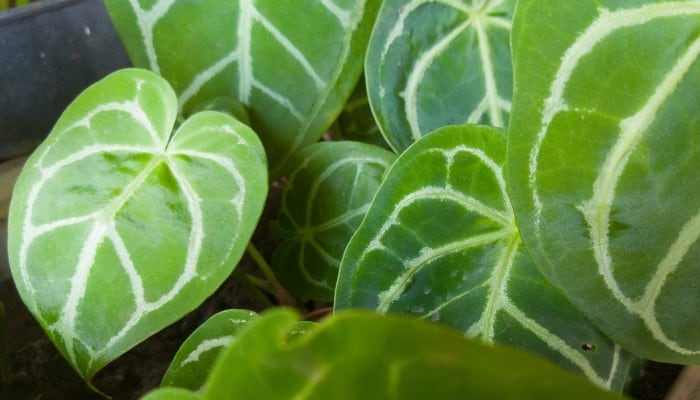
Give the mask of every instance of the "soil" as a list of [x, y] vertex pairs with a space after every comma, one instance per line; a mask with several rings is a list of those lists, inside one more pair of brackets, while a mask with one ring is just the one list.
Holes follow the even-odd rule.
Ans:
[[642, 367], [639, 373], [630, 384], [627, 395], [635, 399], [646, 400], [661, 400], [665, 399], [667, 394], [676, 380], [683, 368], [681, 365], [667, 364], [648, 361]]
[[[102, 396], [90, 390], [72, 368], [62, 357], [22, 303], [12, 283], [8, 280], [0, 286], [0, 299], [5, 305], [8, 318], [8, 340], [9, 356], [13, 375], [11, 383], [0, 388], [0, 399], [7, 400], [105, 400]], [[145, 341], [103, 369], [93, 380], [94, 386], [115, 399], [137, 399], [151, 389], [156, 388], [180, 345], [197, 327], [218, 311], [230, 308], [261, 309], [260, 305], [237, 281], [230, 279], [200, 307], [179, 321]]]

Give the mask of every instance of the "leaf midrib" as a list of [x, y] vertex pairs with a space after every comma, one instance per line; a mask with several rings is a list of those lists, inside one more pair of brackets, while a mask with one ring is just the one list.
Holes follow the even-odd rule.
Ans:
[[151, 174], [159, 165], [165, 161], [166, 155], [162, 154], [152, 154], [152, 158], [139, 174], [130, 182], [118, 196], [108, 203], [96, 217], [96, 223], [103, 225], [107, 225], [124, 206], [127, 202], [143, 184]]
[[508, 244], [495, 267], [493, 273], [486, 306], [482, 315], [483, 322], [481, 336], [484, 341], [489, 342], [493, 342], [494, 328], [498, 311], [503, 307], [504, 301], [507, 297], [505, 293], [513, 262], [520, 245], [520, 237], [517, 231], [509, 238]]
[[418, 256], [411, 260], [406, 260], [404, 264], [407, 268], [394, 282], [392, 286], [379, 294], [379, 303], [377, 307], [377, 311], [382, 313], [387, 312], [392, 303], [405, 291], [408, 285], [416, 274], [429, 264], [433, 260], [465, 249], [492, 244], [512, 235], [511, 227], [504, 227], [503, 229], [476, 236], [472, 236], [460, 241], [449, 243], [439, 248], [424, 248]]

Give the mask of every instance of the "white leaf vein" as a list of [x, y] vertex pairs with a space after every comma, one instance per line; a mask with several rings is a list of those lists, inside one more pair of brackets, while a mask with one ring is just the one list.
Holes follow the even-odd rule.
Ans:
[[[689, 240], [696, 241], [699, 235], [694, 221], [684, 227], [678, 240], [674, 243], [649, 284], [642, 299], [634, 301], [624, 294], [612, 274], [612, 261], [609, 254], [608, 234], [610, 213], [615, 188], [630, 155], [634, 148], [653, 121], [656, 112], [675, 89], [700, 54], [700, 38], [692, 43], [660, 84], [644, 106], [635, 114], [620, 122], [620, 137], [601, 168], [601, 174], [594, 184], [592, 198], [579, 207], [585, 218], [591, 232], [594, 254], [599, 270], [612, 294], [629, 312], [640, 316], [656, 340], [680, 354], [700, 354], [700, 350], [692, 350], [684, 348], [666, 336], [654, 315], [653, 304], [666, 277], [675, 270], [690, 246]], [[611, 11], [602, 9], [600, 14], [564, 53], [544, 104], [541, 119], [541, 128], [537, 133], [529, 158], [528, 184], [532, 195], [536, 235], [540, 236], [541, 218], [543, 207], [537, 187], [537, 171], [540, 153], [550, 125], [556, 115], [569, 108], [564, 98], [565, 89], [580, 61], [612, 33], [623, 28], [646, 24], [656, 19], [700, 15], [700, 1], [672, 1], [660, 3], [647, 4], [636, 8]]]

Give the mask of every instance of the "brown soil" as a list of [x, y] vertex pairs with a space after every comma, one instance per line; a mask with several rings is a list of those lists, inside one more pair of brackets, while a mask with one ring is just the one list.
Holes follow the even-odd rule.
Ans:
[[639, 373], [630, 384], [627, 395], [635, 399], [644, 400], [662, 400], [666, 398], [666, 395], [669, 391], [683, 368], [683, 366], [671, 364], [660, 363], [648, 361], [644, 364]]

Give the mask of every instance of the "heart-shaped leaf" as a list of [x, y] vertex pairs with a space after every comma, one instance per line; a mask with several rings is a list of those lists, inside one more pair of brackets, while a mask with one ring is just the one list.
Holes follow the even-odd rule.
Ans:
[[9, 255], [14, 279], [24, 302], [68, 361], [87, 380], [114, 358], [195, 308], [227, 278], [242, 254], [258, 220], [268, 190], [265, 157], [261, 143], [249, 128], [223, 113], [203, 112], [192, 116], [171, 135], [177, 112], [176, 96], [165, 80], [148, 71], [130, 69], [116, 72], [84, 91], [66, 110], [47, 139], [28, 160], [14, 189], [9, 218]]
[[[288, 333], [295, 325], [295, 316], [288, 310], [274, 310], [251, 322], [219, 359], [200, 398], [208, 400], [259, 399], [263, 400], [304, 399], [342, 400], [431, 399], [620, 399], [617, 395], [599, 389], [582, 378], [561, 369], [538, 357], [512, 348], [489, 346], [470, 340], [449, 329], [420, 321], [356, 311], [339, 314], [324, 321], [301, 338], [289, 341]], [[177, 399], [181, 397], [147, 397], [151, 399]]]
[[303, 146], [316, 142], [333, 122], [360, 76], [369, 35], [380, 3], [374, 0], [300, 0], [290, 1], [268, 0], [135, 1], [107, 0], [106, 5], [135, 65], [153, 70], [170, 81], [177, 93], [179, 106], [185, 114], [213, 98], [232, 98], [248, 107], [252, 125], [261, 138], [269, 157], [272, 176], [278, 176], [290, 156]]
[[546, 0], [527, 0], [519, 2], [513, 38], [516, 84], [508, 160], [513, 205], [526, 246], [548, 279], [563, 289], [571, 300], [614, 340], [645, 358], [677, 363], [700, 363], [700, 245], [700, 179], [696, 171], [700, 161], [699, 131], [700, 83], [700, 1], [598, 1], [554, 2]]
[[543, 278], [523, 249], [507, 195], [502, 167], [505, 157], [505, 136], [493, 128], [468, 125], [442, 128], [422, 138], [403, 153], [389, 171], [360, 227], [348, 246], [342, 260], [336, 292], [335, 309], [370, 308], [382, 312], [397, 312], [442, 323], [489, 343], [498, 342], [521, 347], [539, 353], [568, 368], [580, 371], [598, 385], [620, 391], [624, 384], [631, 357], [594, 327], [560, 292]]
[[430, 131], [449, 124], [484, 123], [503, 128], [508, 120], [512, 87], [512, 68], [509, 44], [512, 14], [516, 0], [384, 0], [369, 45], [366, 63], [366, 76], [370, 101], [378, 123], [386, 139], [395, 150], [403, 151], [414, 141]]
[[376, 191], [386, 171], [396, 157], [393, 153], [372, 145], [353, 142], [322, 142], [307, 147], [295, 155], [291, 164], [291, 172], [285, 188], [279, 213], [278, 232], [284, 240], [273, 254], [272, 265], [283, 285], [296, 295], [309, 299], [328, 301], [333, 299], [338, 268], [344, 249], [363, 218]]

